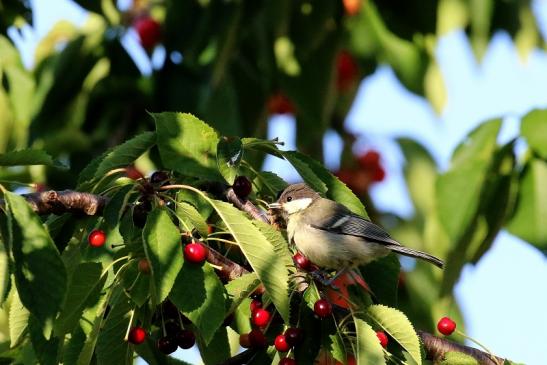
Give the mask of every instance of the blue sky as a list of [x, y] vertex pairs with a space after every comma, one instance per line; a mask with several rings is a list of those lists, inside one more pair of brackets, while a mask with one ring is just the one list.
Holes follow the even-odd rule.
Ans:
[[[448, 92], [448, 102], [441, 116], [437, 116], [425, 100], [410, 93], [403, 88], [388, 67], [381, 67], [362, 83], [355, 103], [346, 121], [348, 129], [364, 136], [357, 144], [357, 148], [374, 148], [381, 151], [388, 173], [387, 181], [373, 187], [371, 192], [379, 208], [407, 216], [413, 212], [401, 175], [402, 155], [393, 141], [394, 137], [406, 136], [414, 138], [428, 147], [442, 168], [446, 168], [453, 149], [463, 136], [479, 123], [493, 117], [504, 116], [504, 126], [499, 140], [505, 141], [518, 134], [518, 118], [534, 107], [547, 107], [547, 54], [541, 51], [533, 51], [526, 63], [518, 57], [510, 38], [502, 33], [495, 35], [481, 64], [477, 64], [465, 36], [460, 32], [454, 32], [440, 40], [436, 52]], [[463, 309], [468, 334], [476, 338], [497, 354], [527, 364], [546, 364], [545, 339], [547, 296], [547, 260], [543, 255], [526, 243], [504, 232], [496, 240], [492, 248], [476, 266], [467, 266], [456, 288], [456, 294]], [[82, 25], [87, 16], [71, 2], [64, 0], [35, 0], [35, 30], [25, 29], [22, 39], [14, 32], [9, 33], [19, 43], [26, 65], [31, 66], [35, 44], [59, 19], [67, 19]], [[269, 133], [271, 137], [277, 136], [286, 141], [288, 148], [294, 147], [294, 121], [287, 117], [275, 117], [271, 120]], [[324, 141], [327, 153], [327, 165], [332, 168], [336, 167], [341, 147], [338, 137], [333, 133], [328, 133]], [[129, 34], [125, 40], [126, 47], [136, 56], [139, 66], [144, 73], [149, 73], [152, 67], [138, 46], [134, 34]], [[290, 180], [297, 179], [294, 170], [271, 158], [264, 167]], [[535, 11], [540, 15], [542, 30], [547, 28], [547, 1], [535, 1]], [[161, 49], [155, 56], [156, 62], [161, 62]], [[195, 361], [193, 356], [186, 361]], [[185, 357], [191, 352], [184, 351]]]

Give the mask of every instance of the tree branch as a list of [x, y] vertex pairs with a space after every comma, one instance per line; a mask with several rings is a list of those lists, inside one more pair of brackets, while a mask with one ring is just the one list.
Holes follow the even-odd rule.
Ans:
[[[61, 214], [66, 212], [75, 213], [82, 213], [89, 216], [100, 215], [108, 199], [108, 198], [98, 195], [70, 190], [56, 191], [51, 190], [49, 191], [25, 194], [22, 195], [28, 202], [33, 210], [39, 215], [54, 214]], [[5, 205], [3, 198], [0, 202], [0, 207]]]
[[460, 352], [470, 356], [477, 360], [482, 365], [500, 365], [504, 363], [504, 359], [487, 353], [475, 348], [459, 344], [446, 339], [437, 337], [429, 333], [421, 331], [417, 331], [420, 338], [426, 351], [426, 358], [435, 362], [443, 360], [446, 353], [451, 351]]

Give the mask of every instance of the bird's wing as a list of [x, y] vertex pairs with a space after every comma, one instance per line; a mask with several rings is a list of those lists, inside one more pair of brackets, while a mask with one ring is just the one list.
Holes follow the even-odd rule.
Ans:
[[337, 214], [330, 216], [318, 224], [311, 224], [315, 228], [339, 234], [361, 237], [367, 240], [383, 244], [396, 245], [400, 245], [397, 241], [392, 238], [387, 232], [377, 225], [372, 222], [352, 213], [348, 211], [341, 211]]

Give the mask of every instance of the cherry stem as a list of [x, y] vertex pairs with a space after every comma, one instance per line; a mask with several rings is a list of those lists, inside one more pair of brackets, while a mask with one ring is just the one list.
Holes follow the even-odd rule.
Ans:
[[128, 326], [125, 334], [124, 341], [128, 341], [129, 332], [130, 332], [132, 324], [134, 318], [135, 310], [131, 310], [131, 314]]
[[455, 332], [466, 339], [474, 343], [480, 347], [492, 358], [494, 362], [497, 362], [495, 357], [488, 348], [481, 343], [475, 339], [467, 335], [461, 331], [457, 329], [455, 329]]

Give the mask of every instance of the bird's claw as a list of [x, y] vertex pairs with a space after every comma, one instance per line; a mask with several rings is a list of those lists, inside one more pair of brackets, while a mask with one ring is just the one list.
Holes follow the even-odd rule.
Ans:
[[324, 271], [320, 270], [316, 270], [316, 271], [311, 272], [311, 274], [314, 280], [317, 281], [323, 285], [326, 286], [330, 287], [337, 291], [338, 287], [333, 283], [336, 278], [337, 277], [328, 278], [326, 273]]

